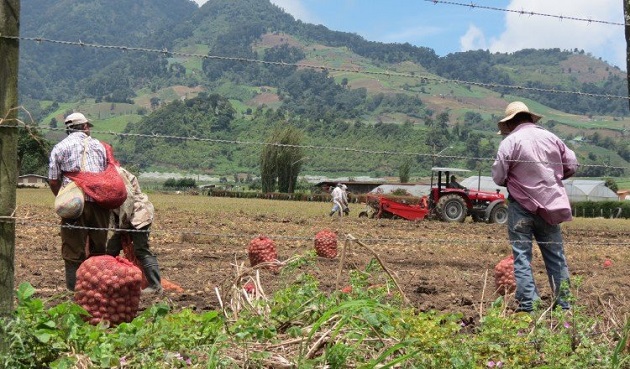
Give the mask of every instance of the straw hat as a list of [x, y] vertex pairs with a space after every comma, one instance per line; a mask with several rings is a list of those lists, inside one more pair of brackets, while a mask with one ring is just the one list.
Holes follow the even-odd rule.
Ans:
[[538, 122], [543, 116], [531, 112], [527, 106], [522, 102], [516, 101], [509, 104], [506, 108], [505, 112], [506, 116], [497, 123], [499, 130], [496, 134], [503, 135], [508, 135], [510, 132], [508, 128], [506, 123], [515, 117], [518, 113], [525, 113], [529, 114], [533, 123]]
[[519, 101], [511, 102], [506, 108], [505, 113], [506, 116], [498, 122], [501, 123], [506, 122], [510, 120], [519, 113], [526, 113], [530, 114], [533, 123], [537, 122], [543, 117], [530, 111], [528, 107], [524, 103]]

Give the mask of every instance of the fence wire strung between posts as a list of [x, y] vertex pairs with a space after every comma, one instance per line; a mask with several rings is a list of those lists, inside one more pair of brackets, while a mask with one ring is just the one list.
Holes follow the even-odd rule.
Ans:
[[499, 11], [509, 13], [513, 13], [525, 16], [538, 16], [551, 18], [555, 18], [561, 21], [566, 20], [579, 21], [589, 23], [595, 23], [620, 26], [624, 26], [627, 24], [617, 22], [578, 17], [544, 13], [536, 12], [522, 9], [520, 10], [500, 8], [496, 7], [481, 5], [472, 2], [468, 3], [462, 3], [450, 1], [434, 0], [424, 0], [424, 1], [436, 4], [440, 4], [460, 6], [467, 7], [473, 9], [479, 9]]
[[[101, 231], [119, 231], [131, 233], [174, 234], [211, 237], [215, 238], [244, 239], [244, 244], [261, 233], [257, 230], [250, 233], [219, 233], [199, 231], [198, 228], [192, 229], [187, 229], [179, 227], [175, 229], [157, 229], [145, 230], [89, 227], [70, 224], [61, 225], [58, 223], [54, 223], [34, 220], [28, 217], [14, 217], [0, 217], [0, 222], [14, 222], [18, 225], [29, 227], [79, 229]], [[450, 238], [420, 237], [371, 237], [357, 237], [360, 241], [372, 244], [402, 243], [415, 242], [419, 244], [485, 245], [506, 244], [510, 242], [521, 243], [527, 243], [531, 241], [509, 241], [505, 239], [490, 239], [486, 237], [475, 239], [469, 237], [456, 239]], [[630, 241], [624, 241], [617, 238], [608, 241], [594, 242], [590, 241], [586, 242], [566, 240], [562, 243], [566, 246], [599, 246], [626, 247], [630, 246]], [[296, 241], [313, 241], [315, 236], [290, 236], [278, 234], [268, 234], [267, 236], [275, 240]], [[407, 222], [408, 226], [394, 226], [395, 230], [415, 231], [422, 232], [414, 222]], [[541, 245], [552, 244], [557, 242], [535, 242]]]
[[[159, 139], [174, 139], [184, 141], [191, 141], [250, 146], [271, 146], [291, 148], [299, 148], [313, 150], [326, 150], [347, 152], [378, 155], [394, 155], [433, 158], [437, 159], [441, 158], [448, 159], [463, 159], [481, 161], [495, 161], [495, 157], [477, 157], [457, 155], [453, 155], [435, 154], [423, 152], [409, 152], [385, 150], [374, 150], [351, 147], [344, 147], [312, 145], [287, 144], [276, 142], [248, 141], [234, 140], [216, 139], [193, 136], [179, 136], [155, 134], [124, 133], [91, 129], [91, 133], [102, 134], [108, 134], [114, 136]], [[504, 161], [514, 163], [524, 163], [548, 165], [561, 165], [566, 164], [561, 162], [547, 162], [529, 161], [512, 159]], [[605, 164], [579, 164], [580, 167], [600, 167], [610, 169], [618, 169], [625, 170], [630, 169], [630, 167], [609, 165]], [[65, 128], [36, 127], [37, 129], [55, 131], [65, 131]], [[20, 128], [29, 129], [29, 125], [21, 125]], [[9, 128], [0, 126], [0, 128]]]
[[380, 72], [364, 70], [360, 68], [353, 69], [341, 68], [327, 66], [296, 63], [277, 62], [246, 58], [188, 53], [172, 51], [165, 49], [155, 49], [136, 47], [109, 45], [69, 41], [54, 40], [38, 37], [28, 37], [0, 35], [0, 38], [29, 41], [40, 43], [44, 42], [56, 44], [104, 49], [119, 50], [124, 52], [129, 51], [135, 51], [148, 53], [161, 54], [168, 57], [175, 56], [238, 62], [251, 63], [255, 63], [267, 65], [291, 67], [297, 67], [328, 71], [354, 73], [390, 77], [401, 77], [415, 79], [424, 82], [432, 82], [446, 84], [450, 83], [474, 86], [488, 88], [498, 88], [513, 89], [533, 92], [567, 94], [597, 98], [630, 100], [629, 96], [587, 93], [585, 92], [542, 88], [513, 85], [506, 85], [462, 80], [448, 79], [416, 74], [385, 71]]

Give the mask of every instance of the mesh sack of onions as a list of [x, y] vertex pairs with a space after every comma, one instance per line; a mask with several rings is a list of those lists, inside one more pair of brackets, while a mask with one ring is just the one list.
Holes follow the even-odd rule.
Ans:
[[495, 282], [495, 286], [497, 293], [502, 294], [510, 293], [514, 292], [516, 288], [516, 284], [514, 274], [514, 261], [513, 254], [501, 260], [495, 267], [494, 270]]
[[[250, 262], [251, 268], [261, 263], [277, 261], [278, 257], [274, 241], [267, 237], [262, 235], [261, 235], [251, 240], [248, 249], [248, 254]], [[276, 272], [279, 268], [275, 266], [268, 266], [269, 270]]]
[[140, 298], [142, 278], [142, 271], [126, 258], [103, 255], [88, 258], [77, 270], [77, 279], [74, 300], [90, 314], [88, 321], [95, 325], [102, 321], [107, 322], [111, 325], [117, 325], [123, 322], [130, 322], [137, 316]]
[[337, 234], [330, 230], [321, 230], [316, 234], [314, 242], [315, 251], [318, 256], [333, 259], [337, 256]]

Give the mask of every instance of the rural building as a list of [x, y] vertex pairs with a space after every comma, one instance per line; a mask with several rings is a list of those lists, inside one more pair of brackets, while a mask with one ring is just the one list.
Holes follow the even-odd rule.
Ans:
[[630, 201], [630, 190], [620, 190], [616, 192], [619, 198], [619, 201], [623, 201], [628, 200]]
[[17, 183], [18, 187], [34, 187], [41, 188], [48, 187], [48, 181], [47, 177], [35, 174], [25, 174], [27, 175], [22, 175], [18, 177]]

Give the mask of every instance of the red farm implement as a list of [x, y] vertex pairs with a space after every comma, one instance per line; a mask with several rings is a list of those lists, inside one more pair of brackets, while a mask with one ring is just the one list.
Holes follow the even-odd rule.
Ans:
[[407, 203], [408, 200], [395, 200], [382, 195], [368, 195], [366, 201], [366, 209], [359, 214], [359, 217], [380, 218], [400, 219], [399, 218], [415, 221], [424, 219], [429, 213], [428, 203], [426, 196], [422, 197], [419, 203], [415, 204]]

